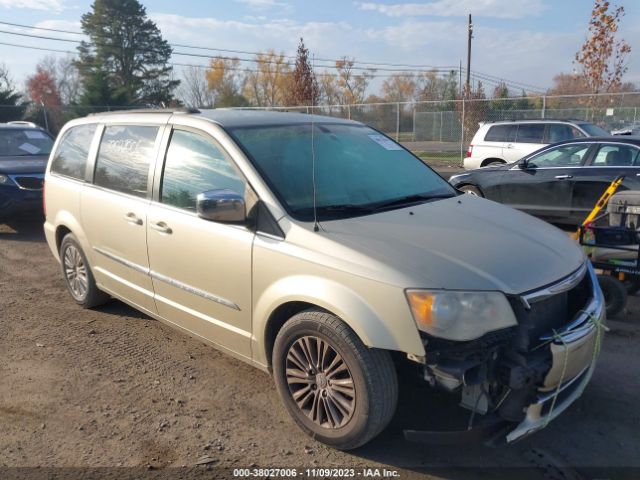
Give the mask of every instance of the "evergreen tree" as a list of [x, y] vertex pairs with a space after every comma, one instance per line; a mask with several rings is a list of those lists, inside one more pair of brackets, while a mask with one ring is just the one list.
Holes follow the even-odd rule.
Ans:
[[305, 45], [301, 37], [297, 52], [297, 56], [294, 70], [291, 76], [291, 84], [286, 95], [286, 104], [289, 106], [296, 106], [300, 105], [305, 106], [314, 105], [318, 103], [319, 97], [319, 90], [317, 81], [311, 65], [309, 61], [309, 52]]
[[169, 103], [173, 97], [173, 92], [180, 82], [171, 78], [172, 67], [167, 64], [173, 50], [163, 38], [155, 23], [147, 18], [145, 8], [136, 0], [95, 0], [90, 11], [82, 16], [81, 22], [83, 31], [89, 38], [90, 42], [82, 42], [78, 48], [79, 58], [76, 65], [82, 77], [85, 89], [81, 103], [98, 102], [103, 105], [139, 104], [143, 103], [158, 104], [162, 102]]
[[22, 96], [16, 89], [11, 79], [7, 68], [4, 64], [0, 64], [0, 122], [12, 121], [21, 119], [23, 116], [27, 106], [22, 100]]

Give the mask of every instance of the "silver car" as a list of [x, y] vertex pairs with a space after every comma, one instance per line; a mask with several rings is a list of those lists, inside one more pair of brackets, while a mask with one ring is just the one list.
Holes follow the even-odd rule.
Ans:
[[[520, 212], [477, 197], [461, 194], [404, 148], [376, 130], [352, 121], [299, 114], [232, 110], [148, 111], [100, 114], [69, 122], [61, 131], [50, 158], [45, 177], [46, 237], [74, 301], [88, 309], [115, 297], [154, 318], [167, 323], [273, 375], [278, 392], [295, 422], [315, 439], [342, 450], [366, 444], [386, 427], [396, 411], [401, 370], [429, 389], [449, 391], [448, 398], [479, 423], [493, 419], [509, 426], [506, 438], [511, 442], [545, 426], [580, 395], [593, 372], [604, 322], [603, 298], [589, 263], [578, 246], [559, 230]], [[420, 439], [422, 432], [406, 431], [408, 438]]]

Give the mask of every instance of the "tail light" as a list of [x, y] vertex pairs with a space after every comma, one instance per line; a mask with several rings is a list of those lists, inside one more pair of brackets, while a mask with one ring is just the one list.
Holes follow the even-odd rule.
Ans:
[[474, 145], [469, 145], [467, 152], [467, 157], [471, 157], [472, 156], [473, 146]]
[[46, 205], [45, 188], [46, 184], [44, 179], [43, 178], [42, 189], [42, 200], [44, 216], [46, 217]]

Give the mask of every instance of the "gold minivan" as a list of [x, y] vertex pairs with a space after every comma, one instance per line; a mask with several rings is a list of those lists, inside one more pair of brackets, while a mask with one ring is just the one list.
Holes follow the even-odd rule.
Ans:
[[[421, 161], [385, 135], [356, 121], [300, 114], [224, 109], [216, 110], [149, 110], [100, 114], [69, 122], [61, 131], [50, 157], [45, 179], [46, 236], [73, 299], [84, 308], [94, 307], [113, 297], [272, 374], [283, 403], [297, 424], [313, 438], [340, 449], [356, 448], [373, 438], [387, 426], [396, 411], [400, 378], [407, 372], [428, 390], [440, 390], [470, 416], [470, 426], [492, 420], [508, 426], [505, 439], [511, 442], [538, 430], [566, 409], [582, 392], [593, 372], [604, 322], [603, 298], [592, 268], [579, 247], [560, 231], [530, 216], [482, 198], [461, 194]], [[421, 440], [423, 431], [405, 430], [407, 438]]]

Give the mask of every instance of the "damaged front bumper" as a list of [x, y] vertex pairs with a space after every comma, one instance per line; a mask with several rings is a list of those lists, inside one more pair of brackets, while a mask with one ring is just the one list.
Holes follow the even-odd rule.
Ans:
[[[520, 312], [515, 308], [520, 325], [513, 330], [500, 332], [464, 345], [457, 345], [432, 339], [425, 339], [427, 355], [423, 378], [431, 385], [460, 395], [460, 405], [472, 413], [468, 429], [460, 432], [437, 432], [405, 430], [406, 440], [436, 442], [440, 433], [447, 443], [457, 435], [461, 440], [481, 437], [495, 439], [498, 435], [511, 444], [543, 428], [567, 409], [582, 393], [593, 373], [600, 348], [605, 319], [604, 299], [598, 285], [597, 278], [590, 263], [582, 268], [556, 285], [513, 300], [524, 306]], [[568, 312], [574, 311], [567, 321], [550, 318], [562, 308]]]

